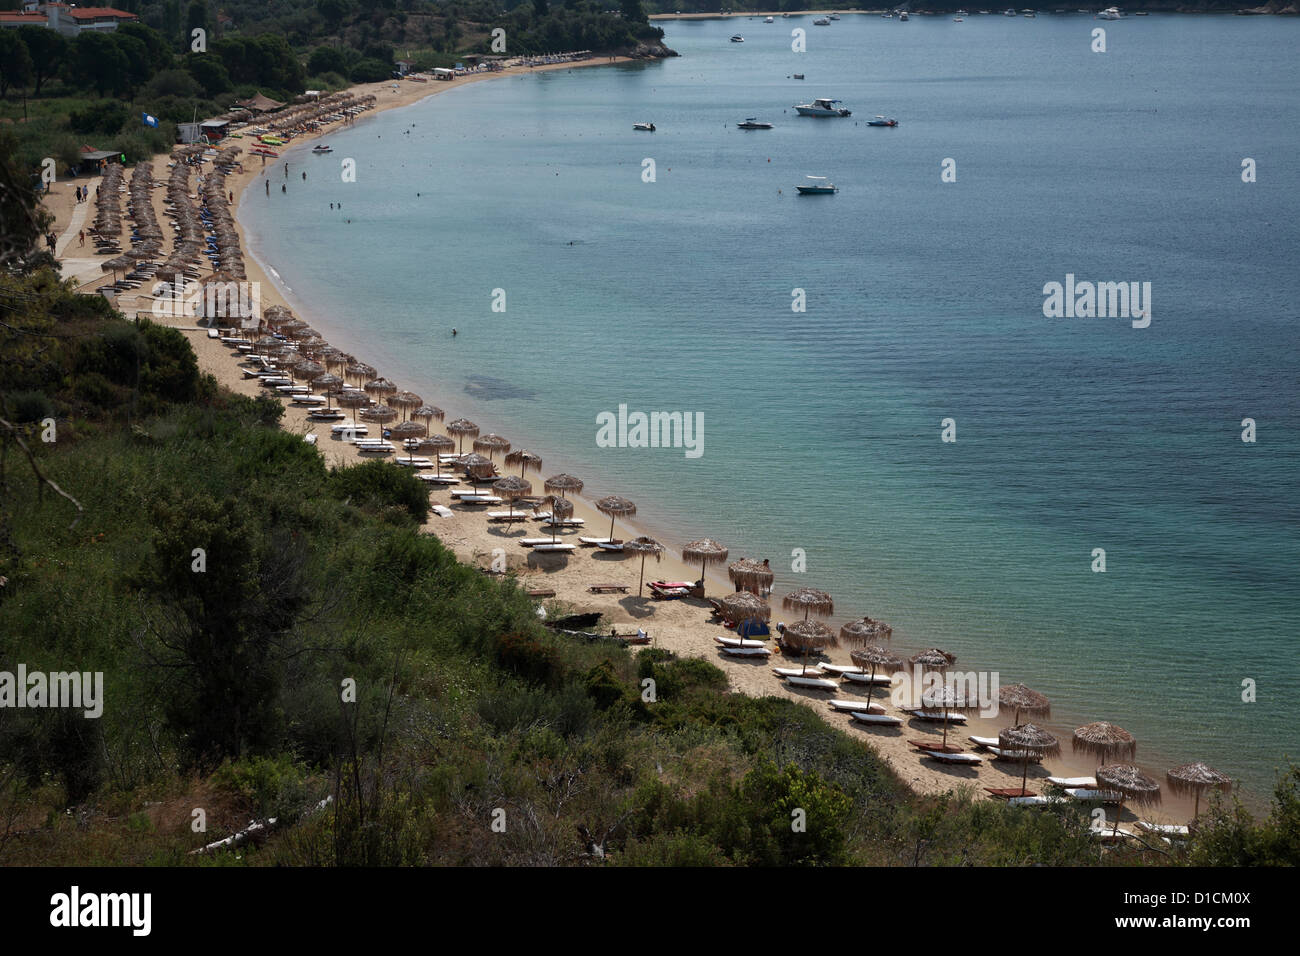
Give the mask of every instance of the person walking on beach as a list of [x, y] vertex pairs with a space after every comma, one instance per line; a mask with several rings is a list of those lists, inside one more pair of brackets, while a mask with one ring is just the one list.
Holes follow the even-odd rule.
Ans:
[[79, 233], [79, 245], [84, 247], [85, 232], [83, 228]]

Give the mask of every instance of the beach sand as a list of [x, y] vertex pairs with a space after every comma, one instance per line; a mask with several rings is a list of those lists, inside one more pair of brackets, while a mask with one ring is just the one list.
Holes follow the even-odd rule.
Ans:
[[[729, 658], [719, 652], [713, 636], [731, 633], [710, 622], [709, 605], [697, 599], [662, 601], [636, 595], [640, 558], [580, 546], [571, 554], [539, 554], [518, 544], [519, 537], [547, 535], [541, 523], [532, 519], [507, 525], [490, 522], [482, 512], [492, 509], [452, 503], [448, 489], [434, 488], [430, 502], [451, 507], [452, 518], [431, 518], [424, 530], [434, 534], [465, 562], [488, 568], [499, 548], [523, 587], [553, 589], [556, 597], [544, 600], [550, 613], [600, 611], [604, 616], [598, 629], [607, 634], [612, 626], [621, 634], [645, 628], [656, 647], [712, 661], [726, 673], [732, 691], [754, 696], [782, 696], [805, 705], [869, 745], [918, 793], [940, 793], [965, 787], [984, 797], [981, 787], [1019, 787], [1021, 765], [985, 759], [976, 767], [947, 766], [919, 756], [907, 740], [922, 738], [940, 741], [941, 726], [908, 718], [890, 704], [888, 692], [877, 689], [872, 699], [905, 722], [897, 729], [866, 728], [828, 707], [827, 700], [866, 697], [857, 685], [846, 684], [836, 691], [795, 689], [772, 673], [772, 666], [795, 666], [800, 662], [775, 651], [767, 662]], [[84, 249], [77, 246], [78, 214], [92, 220], [95, 200], [74, 207], [71, 183], [60, 183], [45, 202], [58, 218], [66, 276], [87, 282], [87, 291], [102, 283], [102, 272], [89, 241]], [[256, 381], [242, 377], [237, 352], [182, 320], [169, 323], [185, 330], [202, 369], [234, 392], [255, 396], [262, 391]], [[479, 74], [452, 82], [400, 83], [394, 93], [392, 81], [353, 87], [351, 93], [377, 96], [377, 106], [356, 118], [357, 124], [374, 114], [410, 104], [467, 83], [531, 71], [523, 66], [498, 73]], [[647, 533], [667, 546], [662, 561], [646, 560], [645, 580], [694, 581], [700, 577], [699, 565], [688, 567], [680, 560], [680, 542], [665, 540], [651, 525], [618, 519], [614, 535], [625, 539]], [[282, 426], [292, 434], [317, 434], [317, 447], [330, 465], [353, 463], [362, 458], [351, 444], [332, 440], [329, 424], [308, 422], [307, 410], [286, 405]], [[1096, 760], [1070, 752], [1069, 728], [1037, 721], [1059, 737], [1063, 753], [1029, 769], [1028, 788], [1038, 792], [1045, 776], [1092, 776]], [[262, 307], [285, 305], [328, 337], [328, 331], [286, 299], [249, 250], [247, 237], [239, 226], [248, 280], [260, 283]], [[610, 522], [585, 497], [574, 497], [575, 515], [587, 522], [582, 529], [562, 532], [559, 537], [576, 545], [578, 535], [607, 536]], [[967, 734], [995, 737], [1012, 718], [985, 719], [969, 714], [967, 725], [950, 727], [949, 742], [972, 749]], [[265, 173], [279, 173], [282, 163], [274, 160], [263, 168], [245, 154], [245, 171], [226, 177], [237, 207], [241, 194]], [[1157, 822], [1187, 822], [1193, 804], [1166, 793], [1164, 806], [1141, 810], [1140, 817]], [[706, 593], [717, 598], [733, 590], [723, 566], [711, 568], [706, 578]], [[148, 296], [122, 295], [116, 304], [128, 316], [151, 313]], [[592, 584], [629, 584], [629, 594], [597, 595], [587, 591]], [[152, 193], [159, 222], [167, 224], [163, 202], [166, 191], [162, 186]], [[511, 435], [509, 422], [478, 422], [483, 431]], [[166, 155], [154, 157], [154, 178], [163, 183], [167, 177]], [[295, 137], [294, 145], [343, 129], [338, 123], [311, 135]], [[541, 474], [528, 473], [536, 495], [542, 494], [542, 479], [553, 472], [544, 466]], [[610, 62], [598, 59], [584, 64], [560, 64], [532, 69], [570, 69]], [[849, 648], [831, 649], [833, 663], [849, 664]], [[774, 603], [773, 622], [799, 618]], [[399, 387], [427, 395], [420, 382], [398, 382]], [[1122, 820], [1131, 825], [1135, 814], [1126, 806]], [[502, 475], [519, 473], [498, 462]], [[653, 508], [641, 502], [640, 514], [653, 514]], [[960, 661], [959, 670], [974, 669], [970, 662]], [[1148, 767], [1147, 772], [1163, 782], [1163, 775]], [[723, 529], [703, 532], [723, 537]], [[586, 474], [588, 488], [598, 484]], [[533, 448], [545, 459], [547, 449]], [[458, 415], [448, 407], [448, 421]], [[837, 630], [839, 620], [826, 621]]]

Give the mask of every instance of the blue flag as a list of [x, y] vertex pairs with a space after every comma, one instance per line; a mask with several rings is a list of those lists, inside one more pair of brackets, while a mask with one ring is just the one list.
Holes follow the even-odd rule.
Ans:
[[142, 113], [142, 122], [147, 126], [156, 128], [158, 126], [158, 122], [157, 118], [147, 113]]

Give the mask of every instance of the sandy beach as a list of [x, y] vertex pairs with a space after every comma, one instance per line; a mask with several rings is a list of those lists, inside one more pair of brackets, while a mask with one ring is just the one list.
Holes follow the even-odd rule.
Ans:
[[[447, 488], [434, 488], [430, 502], [450, 507], [452, 518], [432, 517], [425, 527], [466, 562], [487, 568], [501, 552], [523, 587], [555, 590], [554, 599], [545, 599], [550, 613], [600, 611], [605, 633], [613, 626], [621, 634], [645, 628], [656, 647], [710, 660], [725, 671], [733, 691], [755, 696], [779, 695], [803, 703], [876, 750], [917, 792], [936, 793], [965, 787], [982, 796], [982, 787], [1018, 787], [1022, 766], [987, 758], [975, 767], [948, 766], [920, 757], [907, 741], [924, 737], [938, 742], [942, 727], [900, 714], [879, 689], [873, 698], [887, 713], [904, 718], [901, 728], [867, 729], [829, 708], [827, 700], [865, 697], [858, 685], [847, 684], [834, 691], [795, 689], [772, 673], [772, 667], [798, 664], [775, 651], [769, 661], [731, 659], [719, 653], [713, 637], [729, 632], [710, 620], [708, 603], [697, 599], [662, 601], [636, 595], [640, 558], [583, 547], [570, 554], [540, 554], [520, 545], [518, 539], [547, 533], [535, 519], [506, 525], [490, 522], [480, 507], [454, 503]], [[94, 255], [90, 241], [80, 247], [77, 233], [94, 217], [94, 178], [56, 184], [44, 204], [56, 217], [57, 250], [66, 275], [90, 291], [103, 282], [102, 257]], [[376, 97], [376, 106], [354, 122], [481, 80], [549, 69], [570, 69], [607, 64], [608, 58], [472, 75], [452, 82], [386, 82], [353, 87], [349, 92]], [[240, 353], [179, 320], [197, 355], [201, 368], [230, 390], [251, 396], [262, 393], [256, 380], [243, 378]], [[691, 581], [700, 578], [700, 566], [687, 567], [680, 559], [681, 541], [668, 540], [654, 530], [652, 502], [637, 502], [643, 522], [617, 520], [615, 538], [649, 534], [667, 546], [662, 561], [647, 560], [646, 580]], [[1097, 760], [1070, 752], [1069, 730], [1048, 720], [1036, 721], [1060, 738], [1063, 754], [1029, 767], [1028, 788], [1040, 792], [1045, 776], [1091, 776]], [[286, 406], [282, 427], [293, 434], [316, 434], [317, 447], [331, 466], [361, 459], [353, 445], [331, 439], [329, 424], [309, 422], [306, 409]], [[295, 306], [250, 252], [243, 226], [239, 226], [249, 281], [260, 283], [262, 308], [284, 304], [329, 339], [330, 330]], [[232, 173], [226, 180], [236, 208], [245, 189], [263, 189], [258, 181], [264, 174], [280, 174], [282, 161], [272, 160], [263, 167], [245, 152], [243, 172]], [[585, 520], [584, 528], [559, 533], [576, 546], [578, 535], [607, 536], [610, 518], [598, 512], [587, 497], [575, 497], [575, 516]], [[953, 725], [948, 741], [971, 749], [967, 734], [995, 737], [1010, 721], [1010, 714], [998, 720], [969, 715], [965, 726]], [[1143, 820], [1184, 823], [1191, 815], [1191, 802], [1166, 793], [1163, 806], [1140, 812]], [[709, 570], [706, 592], [716, 598], [733, 591], [722, 564]], [[128, 316], [151, 313], [148, 295], [121, 295], [116, 304]], [[629, 594], [597, 595], [588, 590], [593, 584], [628, 584]], [[795, 621], [801, 614], [780, 609], [781, 592], [773, 595], [773, 621]], [[512, 435], [509, 421], [478, 421], [481, 431]], [[158, 221], [166, 224], [165, 187], [152, 191]], [[73, 186], [92, 183], [91, 199], [81, 205], [73, 202]], [[420, 381], [399, 381], [397, 386], [430, 397], [435, 393]], [[541, 473], [528, 473], [535, 494], [542, 494], [542, 479], [556, 470], [543, 465]], [[155, 180], [166, 181], [167, 156], [153, 157]], [[341, 130], [337, 123], [314, 134], [295, 137], [294, 145]], [[849, 648], [831, 649], [829, 659], [838, 664], [849, 664]], [[588, 489], [603, 488], [594, 475], [583, 475]], [[963, 659], [955, 668], [965, 672], [978, 666]], [[726, 544], [726, 528], [709, 531]], [[1002, 685], [1016, 682], [1016, 674], [1001, 675]], [[456, 407], [446, 407], [448, 421], [459, 416]], [[921, 648], [895, 649], [903, 658]], [[1126, 808], [1123, 821], [1130, 825], [1136, 817]], [[825, 621], [837, 630], [843, 615]], [[1148, 772], [1163, 780], [1163, 769], [1148, 768]], [[501, 474], [518, 474], [517, 470], [500, 465]], [[533, 448], [544, 460], [547, 449]], [[732, 552], [729, 562], [746, 556]]]

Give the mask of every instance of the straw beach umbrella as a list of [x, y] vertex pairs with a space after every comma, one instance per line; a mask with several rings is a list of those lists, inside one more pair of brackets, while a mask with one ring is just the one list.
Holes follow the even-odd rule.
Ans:
[[491, 460], [497, 452], [508, 452], [511, 447], [511, 443], [503, 437], [494, 433], [489, 433], [475, 438], [473, 448], [475, 452], [485, 452]]
[[743, 639], [749, 629], [743, 627], [746, 622], [754, 620], [765, 622], [769, 620], [771, 615], [771, 607], [749, 591], [737, 591], [724, 597], [719, 603], [722, 614], [736, 625], [737, 634]]
[[511, 517], [507, 520], [513, 520], [513, 503], [516, 498], [523, 497], [531, 494], [532, 488], [531, 483], [521, 477], [515, 476], [506, 476], [494, 482], [492, 487], [496, 493], [510, 502], [509, 513]]
[[1156, 805], [1161, 802], [1160, 785], [1134, 765], [1115, 764], [1098, 768], [1096, 775], [1098, 782], [1107, 788], [1118, 792], [1121, 796], [1112, 833], [1117, 831], [1125, 800], [1142, 806]]
[[644, 571], [645, 560], [648, 555], [654, 555], [657, 561], [661, 561], [664, 550], [664, 546], [654, 539], [647, 536], [641, 536], [624, 542], [624, 552], [640, 553], [641, 557], [641, 566], [638, 590], [638, 597], [642, 596], [643, 591]]
[[353, 414], [354, 426], [357, 420], [357, 409], [366, 407], [369, 403], [369, 397], [362, 392], [356, 391], [345, 390], [338, 395], [337, 400], [340, 407], [351, 409]]
[[807, 657], [810, 651], [838, 645], [834, 631], [819, 621], [805, 619], [785, 627], [782, 637], [784, 642], [802, 651], [803, 665], [803, 672], [806, 676]]
[[1023, 764], [1020, 796], [1029, 796], [1030, 792], [1026, 789], [1028, 765], [1033, 754], [1042, 757], [1060, 754], [1060, 744], [1055, 736], [1033, 724], [1023, 724], [1004, 729], [999, 732], [999, 750], [1004, 753], [1019, 754]]
[[567, 493], [571, 492], [576, 494], [581, 492], [585, 483], [580, 479], [569, 474], [561, 473], [544, 480], [544, 489], [548, 494], [559, 490], [561, 497], [565, 497]]
[[447, 433], [458, 439], [458, 453], [463, 452], [463, 439], [466, 435], [473, 436], [478, 436], [480, 429], [476, 424], [464, 418], [454, 420], [445, 426]]
[[552, 544], [557, 540], [557, 533], [559, 525], [554, 522], [572, 516], [574, 508], [572, 502], [562, 497], [555, 495], [546, 495], [540, 499], [534, 507], [534, 511], [550, 510], [552, 518]]
[[726, 561], [730, 551], [723, 545], [712, 539], [704, 538], [689, 543], [682, 548], [682, 559], [688, 563], [700, 562], [701, 566], [701, 597], [704, 597], [704, 588], [705, 568], [710, 564], [718, 564]]
[[[929, 672], [936, 672], [943, 673], [956, 662], [955, 656], [935, 647], [914, 655], [907, 662], [912, 666], [914, 674], [916, 669], [920, 668], [922, 675]], [[915, 700], [911, 702], [914, 708], [923, 708], [923, 700]]]
[[757, 562], [747, 558], [743, 558], [728, 566], [728, 575], [733, 584], [737, 587], [747, 591], [752, 591], [759, 596], [770, 592], [774, 579], [774, 573], [769, 564]]
[[1013, 725], [1020, 725], [1019, 717], [1022, 712], [1031, 717], [1049, 718], [1051, 714], [1051, 705], [1048, 698], [1022, 684], [999, 687], [999, 706], [1014, 709]]
[[377, 405], [362, 409], [360, 416], [361, 420], [370, 423], [375, 423], [383, 425], [396, 419], [398, 413], [393, 409], [385, 405]]
[[332, 408], [332, 401], [334, 396], [340, 392], [344, 381], [337, 375], [331, 373], [327, 373], [316, 378], [313, 383], [313, 387], [320, 388], [327, 398], [327, 407]]
[[394, 395], [398, 390], [396, 384], [385, 378], [379, 378], [374, 380], [366, 382], [362, 387], [365, 392], [376, 400], [380, 400], [386, 396]]
[[612, 541], [615, 518], [636, 515], [636, 505], [628, 499], [612, 495], [601, 498], [594, 503], [598, 511], [611, 517], [611, 523], [609, 536]]
[[360, 362], [353, 362], [346, 365], [344, 370], [345, 376], [348, 380], [354, 380], [358, 382], [364, 382], [373, 378], [376, 374], [376, 369], [368, 364]]
[[1190, 792], [1195, 795], [1193, 822], [1199, 815], [1199, 800], [1203, 791], [1213, 789], [1228, 792], [1233, 788], [1234, 782], [1231, 777], [1201, 762], [1196, 762], [1175, 767], [1167, 772], [1166, 779], [1172, 792], [1177, 795], [1184, 795]]
[[509, 452], [504, 459], [507, 465], [519, 465], [521, 478], [529, 469], [540, 472], [543, 461], [541, 457], [527, 450], [521, 449]]
[[782, 604], [785, 609], [797, 610], [802, 609], [804, 613], [804, 621], [808, 619], [809, 613], [825, 616], [832, 614], [834, 609], [833, 600], [828, 593], [811, 587], [802, 587], [784, 596]]
[[889, 640], [892, 636], [892, 627], [882, 622], [873, 620], [868, 617], [843, 624], [840, 630], [840, 638], [851, 644], [863, 644], [870, 641]]
[[409, 412], [419, 407], [423, 404], [423, 399], [418, 395], [409, 391], [398, 391], [390, 397], [388, 404], [400, 410], [405, 418]]
[[461, 463], [469, 477], [476, 482], [495, 478], [495, 467], [489, 459], [475, 453], [472, 453], [463, 457]]
[[446, 435], [436, 434], [422, 439], [417, 447], [419, 452], [433, 452], [437, 475], [441, 478], [441, 455], [450, 452], [456, 445], [455, 441]]
[[877, 667], [896, 672], [902, 670], [905, 665], [904, 660], [891, 651], [879, 645], [867, 645], [861, 648], [851, 651], [850, 658], [855, 665], [863, 669], [870, 667], [871, 680], [868, 684], [867, 703], [867, 711], [869, 712]]
[[1072, 746], [1075, 751], [1082, 751], [1100, 757], [1103, 765], [1108, 757], [1125, 757], [1131, 760], [1135, 757], [1137, 749], [1136, 741], [1132, 734], [1120, 727], [1104, 721], [1098, 721], [1078, 728], [1073, 732]]
[[441, 422], [445, 419], [445, 412], [440, 408], [427, 404], [423, 404], [411, 411], [411, 417], [423, 421], [427, 426], [434, 418]]
[[[390, 436], [394, 439], [403, 440], [421, 437], [425, 434], [426, 430], [425, 426], [417, 422], [408, 420], [397, 423], [390, 430]], [[413, 461], [414, 457], [413, 449], [408, 455], [408, 462]]]

